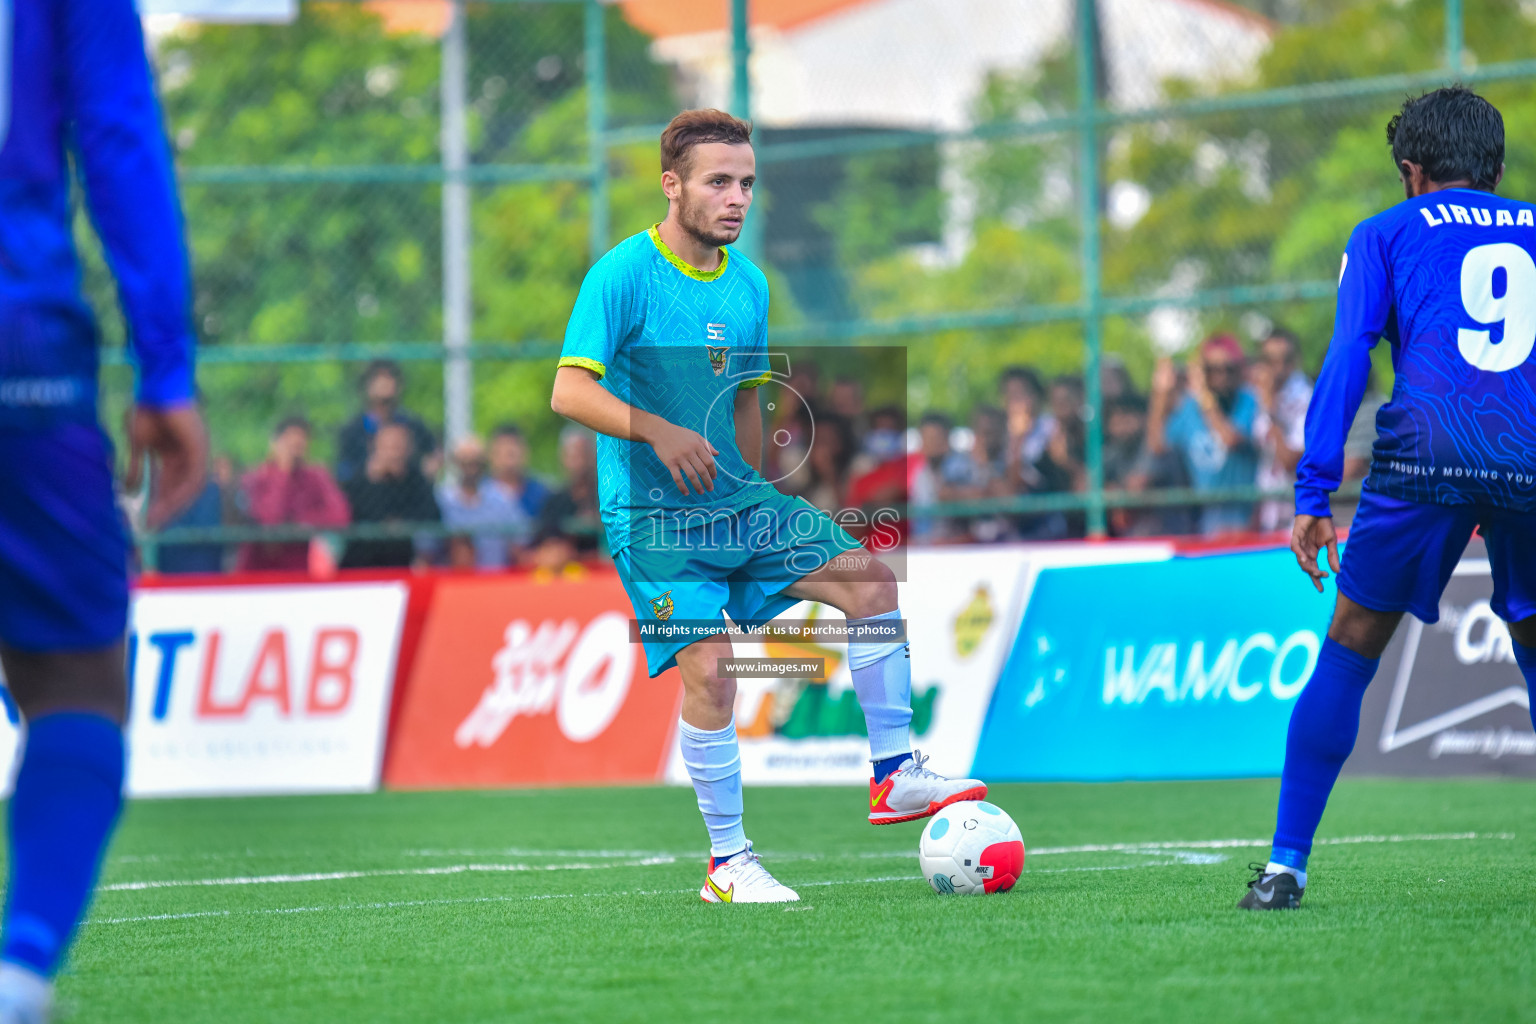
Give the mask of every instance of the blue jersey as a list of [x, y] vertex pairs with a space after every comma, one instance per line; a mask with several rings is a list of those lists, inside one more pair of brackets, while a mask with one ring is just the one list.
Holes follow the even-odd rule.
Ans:
[[1367, 384], [1370, 349], [1383, 337], [1390, 343], [1396, 379], [1391, 399], [1380, 409], [1368, 488], [1407, 501], [1452, 505], [1483, 504], [1519, 511], [1536, 509], [1536, 257], [1536, 207], [1480, 190], [1450, 189], [1409, 200], [1359, 224], [1347, 244], [1341, 272], [1334, 334], [1307, 413], [1305, 452], [1297, 469], [1297, 514], [1329, 515], [1328, 494], [1341, 484], [1344, 441]]
[[620, 243], [593, 266], [583, 282], [567, 328], [559, 365], [589, 368], [613, 394], [632, 406], [704, 435], [717, 450], [714, 491], [681, 494], [668, 471], [648, 444], [602, 435], [597, 440], [599, 502], [610, 550], [619, 551], [631, 544], [639, 520], [664, 518], [684, 524], [684, 516], [737, 511], [761, 502], [777, 492], [743, 459], [735, 440], [734, 400], [737, 389], [756, 386], [769, 380], [766, 344], [768, 289], [763, 273], [734, 249], [723, 250], [717, 270], [701, 273], [670, 251], [654, 227]]
[[171, 405], [193, 396], [193, 338], [190, 321], [188, 262], [169, 154], [145, 52], [141, 26], [132, 0], [0, 0], [0, 427], [44, 427], [61, 421], [95, 419], [98, 354], [96, 324], [80, 293], [80, 268], [73, 238], [69, 150], [79, 167], [92, 217], [116, 281], [138, 374], [137, 399], [147, 405]]

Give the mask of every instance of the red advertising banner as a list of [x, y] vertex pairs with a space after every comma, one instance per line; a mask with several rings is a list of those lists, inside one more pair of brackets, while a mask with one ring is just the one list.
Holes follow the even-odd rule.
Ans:
[[535, 582], [525, 575], [438, 580], [387, 753], [384, 784], [401, 788], [500, 786], [659, 781], [671, 742], [682, 696], [681, 680], [675, 668], [655, 680], [647, 679], [644, 652], [628, 638], [632, 609], [616, 576], [610, 570], [581, 579]]

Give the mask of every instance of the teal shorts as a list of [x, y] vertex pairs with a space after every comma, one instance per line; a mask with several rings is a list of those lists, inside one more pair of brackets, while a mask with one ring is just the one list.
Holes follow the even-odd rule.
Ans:
[[[799, 601], [782, 593], [791, 584], [829, 562], [840, 553], [863, 547], [829, 516], [803, 499], [775, 493], [773, 497], [738, 511], [718, 513], [707, 521], [698, 516], [667, 530], [633, 530], [631, 543], [612, 556], [639, 623], [661, 620], [720, 621], [723, 612], [742, 627], [766, 623]], [[700, 637], [643, 639], [650, 676], [655, 677], [676, 664], [676, 654]]]

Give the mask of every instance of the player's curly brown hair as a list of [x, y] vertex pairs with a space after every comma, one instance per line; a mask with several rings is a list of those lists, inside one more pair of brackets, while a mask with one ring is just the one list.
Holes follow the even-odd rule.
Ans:
[[671, 171], [680, 175], [686, 175], [692, 149], [700, 144], [723, 143], [734, 145], [751, 144], [752, 124], [723, 111], [712, 108], [684, 110], [673, 118], [661, 135], [660, 146], [662, 172]]

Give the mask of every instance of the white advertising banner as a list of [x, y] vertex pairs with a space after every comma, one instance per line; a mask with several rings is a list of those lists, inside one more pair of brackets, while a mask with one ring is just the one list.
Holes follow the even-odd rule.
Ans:
[[[949, 776], [969, 773], [999, 673], [1013, 643], [1036, 572], [1043, 566], [1158, 560], [1172, 557], [1168, 544], [1083, 544], [976, 546], [910, 549], [906, 558], [906, 580], [899, 584], [900, 605], [907, 628], [913, 671], [913, 744], [931, 759], [931, 768]], [[869, 777], [868, 744], [841, 641], [759, 642], [740, 640], [734, 645], [737, 658], [825, 659], [826, 683], [800, 679], [739, 679], [736, 713], [745, 784], [863, 784]], [[841, 620], [840, 611], [808, 602], [790, 609], [779, 619]], [[675, 745], [665, 770], [668, 783], [685, 784], [690, 780]]]
[[[396, 659], [408, 594], [404, 582], [150, 589], [135, 593], [130, 640], [131, 703], [128, 736], [128, 793], [133, 796], [223, 795], [370, 791], [378, 787]], [[0, 764], [13, 761], [18, 736], [9, 720], [0, 729]]]

